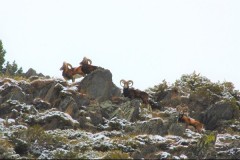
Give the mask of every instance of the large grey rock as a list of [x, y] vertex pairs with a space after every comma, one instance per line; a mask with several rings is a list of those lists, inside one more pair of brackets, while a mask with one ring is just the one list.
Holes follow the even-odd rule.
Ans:
[[151, 107], [150, 109], [149, 105], [145, 105], [141, 103], [141, 100], [135, 99], [130, 101], [128, 100], [118, 105], [114, 104], [110, 101], [101, 102], [100, 105], [100, 109], [102, 114], [104, 118], [110, 119], [114, 117], [116, 117], [120, 119], [124, 119], [130, 122], [135, 122], [139, 120], [146, 120], [150, 118], [151, 116]]
[[32, 69], [34, 68], [29, 68], [28, 71], [23, 75], [27, 78], [31, 80], [30, 81], [43, 77], [47, 78], [51, 78], [49, 76], [45, 76], [41, 73], [37, 73], [36, 70]]
[[9, 85], [5, 84], [7, 85], [3, 86], [4, 88], [5, 89], [1, 90], [0, 94], [1, 98], [0, 96], [0, 102], [2, 103], [10, 99], [13, 100], [17, 100], [23, 102], [25, 101], [25, 94], [19, 86], [15, 85]]
[[82, 81], [77, 84], [78, 88], [81, 93], [87, 94], [87, 96], [91, 99], [95, 99], [99, 101], [104, 101], [109, 99], [112, 97], [121, 95], [121, 91], [112, 81], [112, 75], [110, 71], [105, 69], [100, 68], [102, 69], [98, 69], [93, 72], [85, 77]]
[[0, 80], [0, 104], [5, 102], [10, 99], [13, 100], [17, 100], [23, 102], [27, 101], [26, 100], [26, 95], [22, 89], [23, 88], [19, 87], [18, 82], [12, 79], [8, 78], [5, 78]]
[[87, 97], [80, 94], [76, 91], [71, 91], [61, 90], [57, 98], [56, 99], [52, 99], [50, 102], [54, 108], [56, 108], [63, 112], [67, 113], [72, 116], [72, 117], [77, 119], [78, 117], [78, 113], [79, 109], [81, 109], [85, 106], [89, 105], [90, 102], [88, 98]]
[[58, 83], [58, 82], [52, 79], [45, 80], [39, 79], [35, 80], [30, 83], [32, 89], [32, 93], [34, 97], [38, 97], [44, 99], [45, 101], [45, 98], [49, 98], [50, 94], [51, 93], [48, 93], [51, 88], [52, 88], [52, 90], [57, 87], [54, 86]]
[[131, 100], [133, 101], [128, 101], [124, 103], [123, 103], [120, 105], [118, 107], [115, 111], [110, 114], [110, 118], [115, 117], [122, 118], [120, 119], [125, 119], [132, 122], [139, 120], [140, 114], [140, 101], [138, 100]]
[[25, 77], [29, 78], [29, 77], [33, 76], [37, 76], [37, 72], [35, 70], [31, 68], [29, 68], [29, 70], [25, 73]]
[[47, 110], [51, 108], [51, 104], [45, 101], [44, 101], [40, 98], [36, 98], [33, 100], [33, 104], [36, 108], [37, 109], [42, 111], [43, 110]]
[[171, 135], [183, 136], [186, 128], [186, 125], [182, 123], [174, 123], [172, 124], [171, 124], [168, 130], [168, 134]]
[[30, 114], [34, 115], [38, 113], [38, 112], [34, 106], [32, 105], [28, 105], [24, 103], [20, 103], [19, 101], [15, 100], [9, 100], [0, 105], [0, 117], [3, 118], [14, 118], [14, 119], [25, 114]]
[[239, 110], [235, 108], [230, 104], [232, 103], [218, 103], [209, 108], [203, 116], [202, 119], [202, 121], [205, 125], [206, 129], [212, 130], [217, 128], [218, 127], [219, 127], [221, 121], [224, 120], [229, 120], [233, 119], [236, 112], [239, 112]]
[[6, 108], [4, 103], [10, 100], [15, 100], [22, 103], [30, 104], [36, 107], [37, 109], [42, 111], [48, 109], [52, 108], [56, 108], [61, 111], [69, 114], [74, 118], [78, 118], [78, 110], [83, 106], [89, 104], [89, 99], [85, 96], [79, 93], [77, 87], [70, 87], [65, 81], [61, 81], [53, 79], [38, 79], [33, 81], [29, 83], [25, 81], [18, 81], [8, 78], [0, 80], [0, 107]]
[[85, 102], [86, 103], [87, 99], [80, 95], [77, 91], [69, 89], [67, 83], [62, 81], [59, 81], [51, 79], [37, 79], [30, 83], [31, 84], [33, 97], [37, 97], [50, 104], [51, 107], [47, 107], [50, 108], [56, 108], [63, 112], [67, 113], [75, 118], [77, 115], [78, 108], [82, 106]]
[[36, 116], [31, 116], [29, 120], [28, 121], [29, 124], [33, 126], [34, 125], [38, 125], [36, 124], [43, 126], [46, 130], [63, 129], [73, 129], [79, 126], [79, 122], [73, 119], [72, 118], [69, 114], [58, 111], [54, 109], [50, 109], [52, 110], [47, 110], [46, 112], [37, 114]]
[[143, 121], [137, 122], [135, 128], [133, 132], [135, 133], [142, 134], [149, 134], [166, 135], [167, 133], [167, 131], [164, 126], [163, 120], [160, 118], [153, 118], [147, 121]]

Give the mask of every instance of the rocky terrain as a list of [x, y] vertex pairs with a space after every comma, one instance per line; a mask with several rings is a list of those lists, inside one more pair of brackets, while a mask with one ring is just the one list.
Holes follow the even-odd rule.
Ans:
[[[142, 158], [149, 159], [225, 159], [236, 159], [240, 157], [240, 121], [239, 117], [240, 113], [240, 92], [235, 90], [232, 82], [214, 83], [199, 74], [193, 73], [188, 75], [184, 75], [173, 84], [169, 85], [166, 80], [146, 90], [149, 94], [152, 100], [156, 105], [152, 106], [144, 104], [140, 99], [129, 99], [122, 96], [122, 91], [112, 81], [112, 73], [106, 69], [98, 69], [85, 77], [79, 82], [69, 83], [60, 79], [52, 79], [48, 77], [42, 77], [38, 75], [33, 76], [29, 73], [26, 79], [22, 80], [15, 80], [11, 78], [0, 78], [0, 159], [27, 159], [31, 158], [42, 159], [58, 159], [62, 158], [79, 159], [138, 159]], [[197, 133], [194, 128], [190, 126], [186, 128], [186, 124], [177, 122], [178, 114], [176, 107], [183, 104], [189, 107], [189, 116], [202, 122], [205, 126], [206, 132], [202, 133]]]

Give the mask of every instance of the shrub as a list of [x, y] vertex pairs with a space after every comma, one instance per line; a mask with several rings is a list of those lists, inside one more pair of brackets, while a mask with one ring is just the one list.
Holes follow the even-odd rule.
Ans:
[[4, 139], [0, 138], [0, 159], [9, 159], [11, 157], [11, 153], [13, 153], [13, 145], [6, 139]]
[[110, 151], [102, 158], [105, 159], [130, 159], [130, 157], [128, 153], [125, 153], [121, 151], [116, 151], [118, 150], [114, 151]]
[[38, 145], [43, 146], [47, 148], [51, 147], [52, 146], [58, 147], [63, 145], [67, 142], [67, 138], [66, 138], [62, 136], [57, 135], [53, 135], [46, 133], [44, 129], [39, 125], [35, 125], [30, 127], [26, 130], [25, 130], [15, 133], [13, 138], [16, 139], [16, 138], [19, 139], [23, 140], [27, 142], [28, 146], [32, 145], [33, 143], [37, 143]]
[[70, 151], [62, 149], [58, 149], [54, 151], [53, 152], [53, 159], [74, 159], [78, 158], [78, 152]]
[[161, 83], [158, 85], [156, 85], [153, 87], [148, 88], [146, 91], [153, 99], [154, 101], [158, 101], [160, 99], [165, 96], [166, 93], [165, 92], [167, 91], [168, 87], [167, 83], [164, 79], [162, 82], [163, 83]]

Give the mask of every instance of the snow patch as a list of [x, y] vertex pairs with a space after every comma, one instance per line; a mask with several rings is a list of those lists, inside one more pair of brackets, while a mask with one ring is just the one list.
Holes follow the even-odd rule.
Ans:
[[79, 122], [73, 119], [69, 114], [59, 111], [52, 111], [50, 112], [41, 113], [37, 116], [36, 120], [39, 121], [46, 119], [50, 117], [58, 116], [62, 118], [67, 121], [69, 121], [69, 119], [72, 123], [73, 124], [79, 124]]

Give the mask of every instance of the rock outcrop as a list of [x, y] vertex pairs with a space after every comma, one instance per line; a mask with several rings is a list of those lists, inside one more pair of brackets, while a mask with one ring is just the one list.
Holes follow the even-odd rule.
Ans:
[[[29, 69], [28, 70], [24, 75], [26, 78], [33, 79], [38, 79], [38, 77], [46, 77], [41, 73], [37, 73], [36, 70], [35, 70], [31, 68]], [[48, 77], [50, 76], [45, 76]]]
[[202, 120], [206, 125], [206, 129], [213, 130], [217, 128], [222, 126], [221, 122], [223, 121], [230, 120], [234, 119], [239, 117], [239, 109], [235, 106], [230, 103], [226, 102], [220, 102], [215, 104], [208, 109], [203, 116]]
[[87, 94], [90, 99], [95, 99], [99, 101], [105, 101], [111, 98], [112, 97], [121, 95], [121, 91], [120, 90], [112, 81], [112, 75], [110, 71], [105, 69], [101, 69], [101, 68], [96, 70], [89, 75], [86, 76], [81, 82], [77, 83], [78, 91], [84, 94]]
[[[198, 75], [184, 76], [181, 80], [176, 82], [173, 86], [169, 86], [165, 83], [148, 90], [153, 103], [159, 104], [160, 108], [153, 108], [148, 104], [143, 104], [141, 100], [125, 98], [121, 94], [121, 90], [112, 81], [112, 73], [108, 70], [101, 68], [89, 74], [79, 82], [70, 84], [67, 82], [59, 79], [41, 78], [33, 78], [34, 74], [31, 74], [30, 79], [17, 81], [10, 78], [4, 78], [0, 79], [0, 159], [26, 159], [30, 158], [49, 159], [58, 159], [62, 158], [67, 159], [124, 159], [128, 158], [143, 159], [185, 159], [208, 158], [214, 159], [229, 158], [238, 158], [240, 151], [238, 148], [240, 147], [239, 92], [233, 91], [229, 85], [223, 84], [214, 84], [205, 78], [198, 77]], [[189, 107], [189, 116], [198, 120], [204, 124], [207, 130], [204, 134], [196, 132], [195, 128], [191, 126], [186, 127], [186, 124], [178, 122], [178, 113], [175, 106], [184, 105]]]

